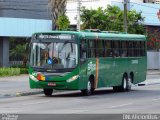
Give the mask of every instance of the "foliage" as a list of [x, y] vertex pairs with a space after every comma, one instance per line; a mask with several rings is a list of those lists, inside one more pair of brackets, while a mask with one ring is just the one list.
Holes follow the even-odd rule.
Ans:
[[12, 50], [10, 53], [10, 55], [15, 56], [20, 55], [18, 56], [23, 56], [23, 55], [25, 51], [25, 44], [17, 44], [19, 45], [15, 45], [17, 46], [13, 49]]
[[0, 76], [8, 76], [19, 75], [20, 73], [20, 68], [0, 68]]
[[148, 50], [154, 50], [159, 51], [160, 47], [160, 28], [155, 26], [148, 26], [147, 28], [146, 26], [147, 40], [147, 46]]
[[128, 31], [131, 33], [144, 34], [144, 25], [141, 23], [145, 20], [144, 19], [141, 15], [141, 11], [140, 13], [138, 13], [134, 10], [132, 10], [128, 12]]
[[[112, 6], [108, 5], [105, 9], [102, 9], [100, 6], [97, 10], [93, 9], [87, 9], [84, 7], [82, 7], [81, 12], [81, 19], [83, 23], [81, 27], [83, 28], [81, 29], [99, 29], [105, 31], [123, 31], [124, 27], [123, 26], [123, 12], [120, 8], [116, 6]], [[128, 27], [128, 31], [129, 33], [144, 34], [144, 25], [143, 27], [142, 23], [144, 19], [141, 15], [141, 13], [138, 13], [134, 10], [130, 10], [132, 11], [128, 11], [127, 15]]]
[[70, 24], [69, 18], [64, 14], [62, 16], [61, 14], [58, 18], [57, 22], [56, 22], [59, 30], [64, 30], [68, 28]]
[[20, 68], [20, 74], [28, 74], [28, 69], [26, 68]]
[[25, 68], [28, 58], [28, 50], [27, 45], [28, 47], [29, 40], [26, 41], [26, 38], [25, 40], [21, 39], [9, 38], [11, 39], [10, 42], [11, 40], [10, 45], [10, 58], [14, 59], [16, 62], [17, 59], [15, 58], [22, 58], [19, 60], [23, 60], [23, 65]]
[[23, 74], [28, 74], [28, 69], [26, 68], [0, 68], [0, 77], [9, 76], [13, 76]]
[[13, 68], [27, 68], [25, 69], [29, 68], [29, 67], [28, 63], [26, 66], [24, 66], [21, 64], [17, 64], [10, 66]]

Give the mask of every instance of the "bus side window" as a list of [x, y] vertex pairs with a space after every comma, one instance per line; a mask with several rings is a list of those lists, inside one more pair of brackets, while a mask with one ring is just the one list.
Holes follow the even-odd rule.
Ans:
[[127, 57], [127, 48], [126, 44], [127, 46], [126, 41], [122, 41], [121, 43], [121, 47], [120, 56], [123, 57]]
[[103, 50], [104, 52], [103, 45], [103, 40], [98, 40], [97, 43], [97, 56], [99, 57], [103, 57], [103, 52], [104, 54]]
[[112, 57], [113, 53], [112, 52], [112, 47], [111, 42], [113, 41], [108, 40], [106, 41], [104, 41], [104, 49], [105, 49], [104, 53], [104, 57]]
[[135, 42], [128, 42], [128, 43], [127, 47], [128, 45], [127, 50], [127, 56], [129, 57], [133, 57], [134, 55], [134, 48], [133, 43]]
[[85, 59], [87, 58], [87, 45], [86, 40], [82, 40], [80, 46], [80, 58]]
[[145, 56], [146, 56], [146, 51], [145, 53], [146, 49], [145, 42], [142, 42], [142, 53], [143, 51], [142, 55]]
[[94, 58], [95, 56], [95, 45], [94, 40], [88, 40], [88, 57], [90, 58]]
[[138, 41], [136, 42], [135, 43], [135, 56], [137, 57], [141, 56], [140, 53], [140, 42]]
[[114, 41], [113, 44], [113, 56], [115, 57], [119, 57], [120, 55], [120, 41]]
[[140, 42], [140, 54], [141, 56], [145, 56], [145, 43], [144, 42]]

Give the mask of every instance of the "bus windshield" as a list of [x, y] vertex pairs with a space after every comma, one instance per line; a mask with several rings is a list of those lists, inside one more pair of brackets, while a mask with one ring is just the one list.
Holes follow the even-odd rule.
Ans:
[[78, 51], [77, 45], [76, 43], [65, 41], [61, 42], [33, 42], [31, 45], [30, 63], [31, 66], [36, 68], [40, 68], [43, 69], [43, 68], [48, 70], [65, 69], [75, 68], [77, 66], [78, 62], [78, 54], [77, 49]]

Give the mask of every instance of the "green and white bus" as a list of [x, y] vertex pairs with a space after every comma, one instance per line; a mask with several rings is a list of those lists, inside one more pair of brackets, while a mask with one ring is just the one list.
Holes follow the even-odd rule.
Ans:
[[46, 96], [51, 96], [54, 90], [80, 90], [85, 95], [91, 95], [95, 89], [103, 87], [113, 87], [113, 90], [118, 91], [127, 91], [131, 90], [131, 85], [143, 82], [146, 78], [147, 57], [146, 56], [146, 38], [144, 35], [128, 34], [115, 32], [115, 33], [95, 31], [91, 30], [79, 31], [81, 32], [73, 31], [57, 31], [38, 33], [33, 34], [30, 46], [30, 60], [29, 75], [30, 87], [34, 89], [39, 88], [43, 89]]

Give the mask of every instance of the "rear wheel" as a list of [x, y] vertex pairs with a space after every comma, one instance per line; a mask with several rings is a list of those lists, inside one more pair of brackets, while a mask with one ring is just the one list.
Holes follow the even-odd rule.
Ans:
[[53, 89], [43, 89], [45, 96], [51, 96], [53, 92]]
[[128, 81], [127, 76], [123, 76], [122, 80], [122, 84], [119, 86], [113, 86], [113, 90], [116, 92], [124, 92], [129, 90], [130, 89]]
[[128, 82], [126, 81], [128, 81], [126, 76], [124, 76], [122, 81], [121, 90], [122, 91], [124, 92], [127, 91], [128, 86]]
[[131, 75], [128, 79], [127, 84], [127, 91], [130, 91], [132, 87], [132, 85], [133, 77]]
[[86, 96], [88, 96], [92, 94], [94, 90], [92, 87], [92, 82], [89, 80], [87, 84], [87, 89], [81, 90], [82, 94]]

